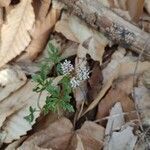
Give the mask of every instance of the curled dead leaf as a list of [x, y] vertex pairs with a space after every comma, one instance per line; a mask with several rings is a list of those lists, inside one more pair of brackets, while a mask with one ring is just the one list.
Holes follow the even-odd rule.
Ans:
[[16, 66], [6, 66], [6, 67], [0, 70], [0, 101], [4, 100], [4, 99], [17, 90], [25, 84], [27, 80], [25, 73], [18, 67]]
[[30, 0], [22, 0], [15, 8], [11, 10], [9, 14], [7, 16], [7, 22], [3, 24], [1, 31], [1, 36], [0, 55], [0, 67], [1, 67], [7, 63], [21, 53], [28, 45], [31, 40], [30, 36], [28, 31], [31, 30], [32, 27], [35, 20], [35, 18], [33, 8], [31, 4], [32, 1]]
[[32, 31], [31, 30], [32, 38], [33, 38], [30, 44], [26, 49], [25, 51], [26, 53], [18, 59], [18, 61], [35, 60], [33, 59], [37, 58], [38, 54], [43, 51], [46, 46], [49, 36], [51, 31], [58, 19], [60, 15], [60, 12], [62, 8], [62, 5], [56, 1], [53, 1], [52, 7], [45, 18], [41, 20], [37, 20], [35, 23], [35, 25]]

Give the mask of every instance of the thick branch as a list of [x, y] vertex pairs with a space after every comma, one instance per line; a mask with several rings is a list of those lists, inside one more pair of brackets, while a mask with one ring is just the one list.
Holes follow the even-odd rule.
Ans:
[[76, 15], [82, 19], [91, 26], [97, 30], [101, 31], [102, 32], [111, 40], [125, 47], [125, 48], [129, 48], [134, 51], [140, 54], [143, 50], [144, 51], [143, 55], [147, 57], [150, 61], [150, 35], [147, 33], [143, 31], [134, 25], [125, 20], [109, 9], [104, 6], [97, 0], [59, 0], [68, 5], [68, 6], [72, 12], [72, 13]]

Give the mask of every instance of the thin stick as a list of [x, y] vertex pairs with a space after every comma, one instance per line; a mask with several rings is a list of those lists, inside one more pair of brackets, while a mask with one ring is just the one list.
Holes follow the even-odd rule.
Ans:
[[97, 0], [59, 0], [66, 4], [70, 9], [69, 10], [74, 14], [83, 20], [89, 25], [98, 31], [102, 32], [106, 36], [111, 40], [118, 44], [123, 46], [124, 47], [136, 52], [140, 54], [144, 47], [144, 53], [143, 56], [150, 60], [150, 43], [145, 49], [144, 46], [146, 41], [150, 41], [150, 35], [146, 32], [142, 31], [141, 29], [134, 25], [129, 22], [118, 15], [109, 8], [105, 7], [102, 3]]
[[99, 119], [96, 120], [93, 122], [98, 123], [102, 121], [107, 120], [111, 118], [114, 118], [119, 117], [123, 115], [128, 115], [133, 113], [137, 113], [136, 110], [134, 111], [128, 112], [117, 114], [110, 116], [109, 116]]

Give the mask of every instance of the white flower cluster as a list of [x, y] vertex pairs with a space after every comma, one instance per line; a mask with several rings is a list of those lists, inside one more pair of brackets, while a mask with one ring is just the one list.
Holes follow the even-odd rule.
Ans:
[[[71, 87], [74, 88], [78, 87], [80, 84], [80, 82], [85, 80], [89, 78], [90, 71], [89, 70], [86, 66], [82, 66], [84, 67], [80, 67], [77, 69], [76, 76], [71, 78], [70, 83], [71, 83]], [[70, 71], [71, 73], [74, 69], [73, 64], [72, 66], [71, 61], [66, 60], [61, 64], [61, 68], [64, 75], [66, 74], [70, 74]]]
[[68, 74], [74, 70], [74, 68], [72, 64], [71, 65], [71, 61], [65, 60], [62, 64], [61, 62], [61, 67], [63, 74]]
[[85, 80], [89, 78], [89, 74], [90, 74], [89, 68], [88, 68], [85, 66], [81, 67], [80, 66], [77, 70], [77, 76], [80, 81]]
[[75, 88], [79, 86], [80, 85], [80, 81], [77, 79], [75, 78], [77, 77], [72, 77], [70, 81], [72, 89], [73, 88]]

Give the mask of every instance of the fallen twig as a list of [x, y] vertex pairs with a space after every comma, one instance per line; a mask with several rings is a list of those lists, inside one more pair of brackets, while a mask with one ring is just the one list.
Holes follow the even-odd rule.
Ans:
[[[59, 0], [64, 3], [69, 7], [73, 14], [77, 15], [79, 17], [91, 26], [97, 30], [102, 32], [110, 39], [116, 43], [117, 43], [138, 53], [140, 53], [144, 47], [145, 46], [144, 52], [143, 55], [144, 56], [149, 60], [150, 60], [150, 35], [137, 27], [134, 25], [125, 20], [121, 17], [111, 10], [107, 8], [97, 0]], [[147, 46], [144, 45], [148, 44], [147, 45]]]

